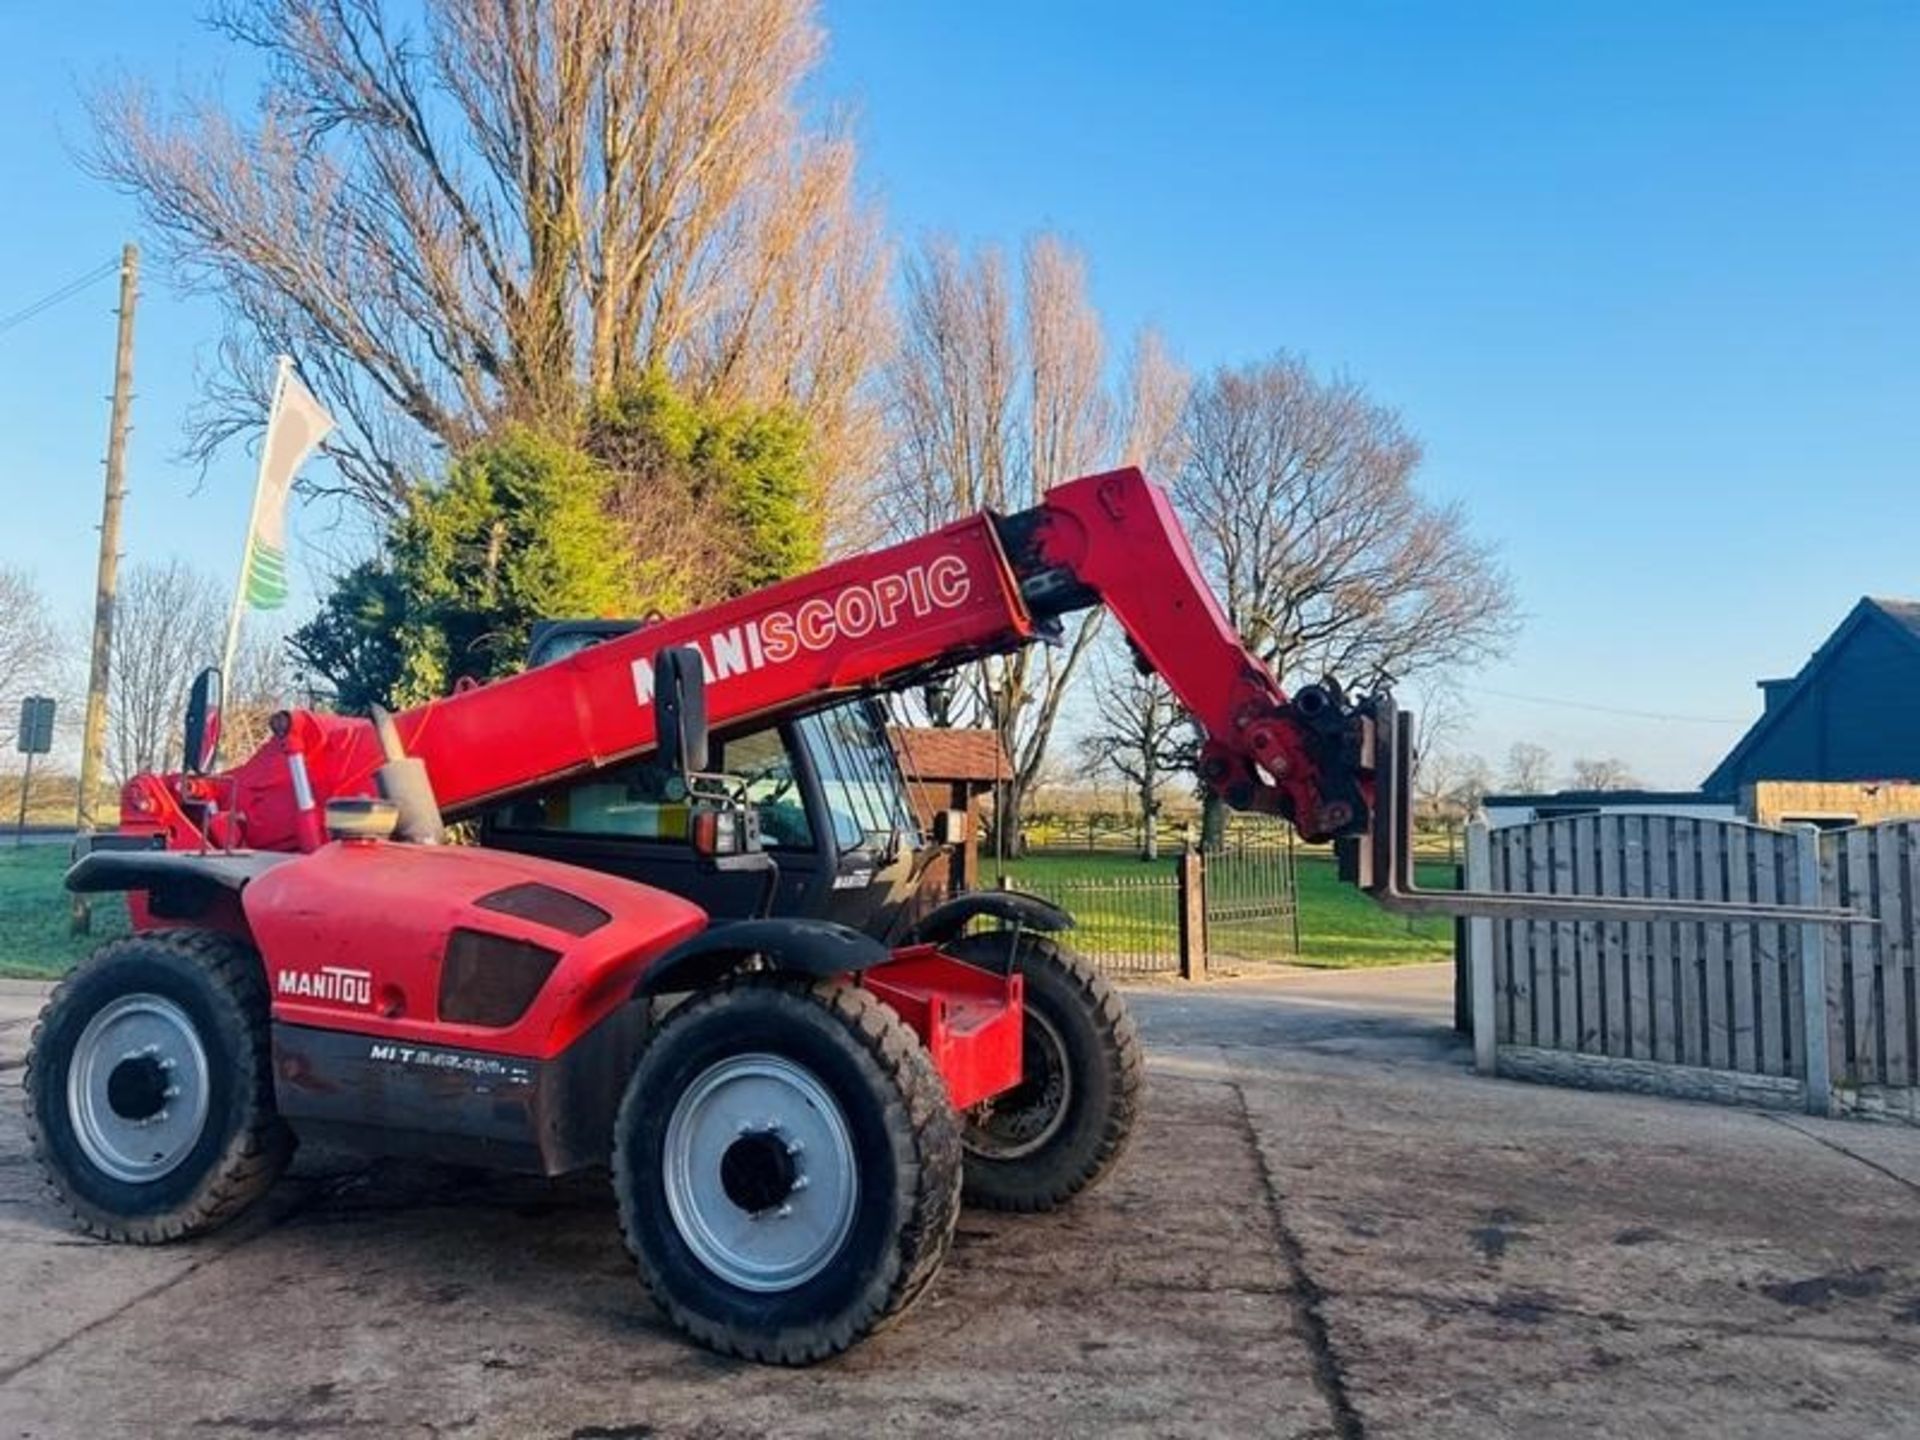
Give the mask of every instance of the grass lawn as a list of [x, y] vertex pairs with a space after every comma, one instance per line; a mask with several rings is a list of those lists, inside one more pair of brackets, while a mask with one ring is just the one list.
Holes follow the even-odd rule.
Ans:
[[[1085, 949], [1174, 949], [1177, 939], [1177, 921], [1171, 893], [1149, 888], [1151, 881], [1171, 876], [1173, 860], [1149, 864], [1130, 856], [1108, 853], [1040, 855], [1007, 863], [1008, 876], [1017, 887], [1066, 901], [1079, 919], [1078, 936]], [[1388, 914], [1364, 895], [1338, 880], [1331, 855], [1324, 851], [1305, 850], [1297, 858], [1302, 953], [1293, 963], [1324, 968], [1361, 967], [1450, 960], [1454, 946], [1451, 919], [1408, 920]], [[1452, 888], [1455, 882], [1451, 864], [1420, 864], [1419, 883], [1430, 888]], [[1129, 887], [1075, 894], [1078, 883], [1142, 881], [1141, 892]]]
[[60, 883], [69, 860], [66, 844], [42, 844], [0, 848], [0, 978], [52, 978], [60, 975], [105, 940], [126, 932], [128, 928], [124, 902], [115, 895], [94, 897], [92, 935], [74, 937], [69, 933], [70, 899]]

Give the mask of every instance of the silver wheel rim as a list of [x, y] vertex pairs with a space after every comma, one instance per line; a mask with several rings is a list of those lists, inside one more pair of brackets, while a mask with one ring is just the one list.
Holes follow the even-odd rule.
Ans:
[[161, 996], [140, 992], [117, 998], [94, 1015], [75, 1044], [67, 1075], [67, 1105], [76, 1140], [89, 1161], [111, 1179], [134, 1184], [156, 1181], [179, 1167], [201, 1138], [209, 1109], [209, 1067], [205, 1051], [192, 1020], [178, 1004]]
[[757, 1053], [733, 1057], [709, 1067], [680, 1096], [669, 1119], [664, 1143], [663, 1178], [669, 1212], [679, 1235], [706, 1268], [729, 1284], [758, 1293], [786, 1292], [817, 1276], [836, 1257], [851, 1230], [858, 1202], [858, 1177], [850, 1131], [840, 1105], [812, 1073], [783, 1057]]
[[1027, 1099], [1028, 1081], [1009, 1095], [996, 1098], [971, 1111], [962, 1135], [964, 1149], [990, 1160], [1013, 1160], [1032, 1155], [1054, 1139], [1066, 1122], [1073, 1099], [1073, 1081], [1064, 1040], [1049, 1018], [1031, 1006], [1024, 1012], [1028, 1030], [1023, 1035], [1023, 1069], [1031, 1059], [1041, 1058], [1047, 1072], [1037, 1080], [1037, 1093]]

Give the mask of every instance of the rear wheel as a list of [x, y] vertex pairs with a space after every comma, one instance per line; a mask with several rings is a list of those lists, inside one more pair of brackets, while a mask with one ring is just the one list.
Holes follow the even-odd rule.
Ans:
[[30, 1046], [24, 1085], [31, 1146], [49, 1182], [84, 1230], [113, 1240], [160, 1244], [204, 1232], [236, 1216], [264, 1194], [285, 1167], [293, 1144], [273, 1105], [267, 999], [258, 959], [244, 942], [213, 932], [173, 931], [133, 936], [104, 946], [61, 983], [43, 1011]]
[[650, 1294], [680, 1329], [714, 1349], [763, 1361], [801, 1365], [835, 1354], [903, 1312], [927, 1288], [948, 1250], [959, 1206], [959, 1131], [942, 1082], [914, 1033], [870, 993], [844, 985], [752, 976], [689, 1002], [669, 1016], [641, 1056], [618, 1113], [613, 1168], [623, 1233]]
[[943, 946], [947, 954], [988, 969], [1005, 970], [1009, 965], [1026, 980], [1022, 1084], [968, 1112], [963, 1128], [965, 1197], [968, 1203], [1002, 1211], [1053, 1210], [1112, 1171], [1130, 1141], [1144, 1086], [1144, 1057], [1136, 1027], [1116, 989], [1084, 957], [1044, 935], [998, 929], [967, 936]]

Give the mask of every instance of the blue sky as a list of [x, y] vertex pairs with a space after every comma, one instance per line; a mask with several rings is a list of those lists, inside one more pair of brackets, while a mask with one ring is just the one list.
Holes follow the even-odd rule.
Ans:
[[[1920, 414], [1920, 8], [1911, 5], [917, 4], [828, 0], [831, 53], [818, 89], [854, 105], [868, 180], [903, 237], [931, 230], [1012, 245], [1034, 228], [1057, 228], [1088, 251], [1096, 296], [1118, 336], [1151, 321], [1196, 369], [1289, 348], [1363, 381], [1426, 440], [1426, 487], [1463, 503], [1504, 554], [1529, 618], [1511, 659], [1470, 680], [1475, 714], [1462, 742], [1495, 757], [1521, 737], [1573, 755], [1619, 754], [1652, 782], [1694, 784], [1758, 709], [1757, 677], [1792, 671], [1862, 593], [1920, 595], [1913, 515]], [[174, 5], [77, 3], [9, 21], [0, 74], [0, 178], [15, 220], [0, 237], [0, 315], [110, 256], [132, 224], [128, 206], [75, 169], [63, 138], [83, 136], [79, 84], [115, 66], [164, 81], [234, 63]], [[0, 561], [31, 565], [67, 613], [87, 603], [111, 352], [110, 283], [0, 336]], [[199, 353], [217, 333], [209, 308], [172, 299], [155, 276], [142, 307], [128, 551], [136, 558], [178, 551], [230, 571], [249, 481], [243, 456], [194, 496], [192, 475], [170, 461]]]

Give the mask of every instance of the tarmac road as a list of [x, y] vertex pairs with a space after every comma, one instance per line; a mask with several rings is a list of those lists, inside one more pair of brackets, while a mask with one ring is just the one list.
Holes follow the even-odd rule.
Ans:
[[683, 1344], [652, 1311], [631, 1275], [602, 1183], [547, 1184], [423, 1166], [307, 1154], [261, 1213], [208, 1242], [150, 1250], [102, 1246], [71, 1233], [37, 1186], [18, 1114], [19, 1067], [39, 989], [0, 981], [0, 1357], [0, 1437], [293, 1435], [641, 1437], [866, 1434], [1418, 1436], [1699, 1435], [1920, 1436], [1920, 1132], [1480, 1080], [1445, 1027], [1452, 993], [1445, 966], [1134, 991], [1152, 1053], [1150, 1113], [1135, 1147], [1110, 1183], [1055, 1217], [963, 1216], [954, 1255], [931, 1296], [898, 1326], [828, 1366], [785, 1372], [724, 1361]]

